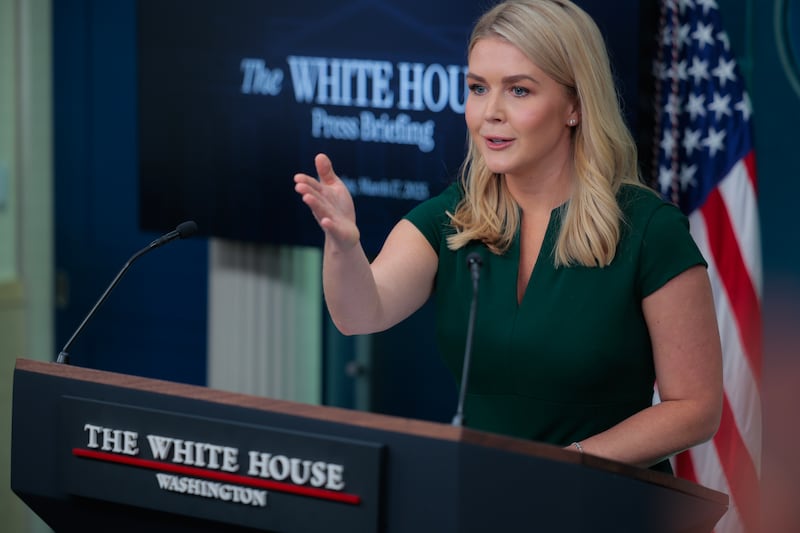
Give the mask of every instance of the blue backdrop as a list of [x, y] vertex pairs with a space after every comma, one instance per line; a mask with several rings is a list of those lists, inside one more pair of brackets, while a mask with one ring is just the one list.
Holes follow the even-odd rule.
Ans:
[[[297, 171], [313, 172], [313, 155], [327, 151], [355, 198], [363, 244], [368, 254], [376, 253], [392, 225], [417, 203], [441, 191], [456, 175], [467, 146], [463, 110], [466, 94], [466, 47], [472, 25], [486, 6], [487, 1], [433, 2], [425, 0], [342, 1], [312, 0], [279, 3], [260, 0], [193, 0], [139, 0], [138, 33], [141, 225], [148, 230], [168, 231], [177, 219], [195, 218], [203, 233], [246, 241], [301, 245], [321, 245], [322, 234], [293, 191], [291, 177]], [[598, 18], [608, 37], [624, 96], [634, 103], [637, 95], [639, 1], [616, 2], [613, 16], [601, 1], [580, 2]], [[636, 107], [629, 107], [629, 121], [636, 127]]]

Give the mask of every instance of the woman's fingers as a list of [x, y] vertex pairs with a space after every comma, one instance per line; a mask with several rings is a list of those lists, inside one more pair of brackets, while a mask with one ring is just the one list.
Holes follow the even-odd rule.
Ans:
[[343, 247], [349, 247], [358, 242], [359, 238], [359, 231], [355, 223], [355, 216], [353, 202], [349, 192], [344, 184], [335, 173], [330, 159], [324, 154], [318, 154], [314, 160], [319, 179], [313, 177], [303, 173], [295, 174], [294, 179], [296, 192], [301, 195], [302, 201], [309, 207], [318, 223], [327, 235]]
[[314, 160], [316, 169], [321, 183], [328, 184], [332, 184], [338, 181], [338, 177], [335, 173], [331, 162], [328, 156], [325, 154], [319, 153]]

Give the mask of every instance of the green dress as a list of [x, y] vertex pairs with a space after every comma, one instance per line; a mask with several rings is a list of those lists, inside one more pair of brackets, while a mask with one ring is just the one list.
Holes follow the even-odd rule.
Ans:
[[569, 267], [555, 268], [552, 256], [565, 205], [553, 210], [539, 255], [521, 303], [517, 303], [517, 275], [519, 263], [519, 234], [505, 255], [493, 255], [482, 243], [474, 242], [456, 252], [447, 249], [446, 236], [453, 231], [445, 212], [453, 212], [461, 196], [461, 187], [454, 183], [439, 195], [415, 207], [406, 217], [422, 232], [438, 255], [439, 261], [435, 284], [437, 342], [445, 363], [460, 381], [472, 287], [466, 256], [476, 250], [482, 255], [477, 313], [464, 411], [466, 427], [564, 446], [603, 431], [652, 404], [655, 378], [652, 348], [641, 305], [644, 298], [693, 265], [707, 265], [688, 231], [688, 219], [675, 207], [659, 198], [647, 189], [625, 185], [617, 197], [625, 217], [621, 239], [613, 262], [605, 268]]

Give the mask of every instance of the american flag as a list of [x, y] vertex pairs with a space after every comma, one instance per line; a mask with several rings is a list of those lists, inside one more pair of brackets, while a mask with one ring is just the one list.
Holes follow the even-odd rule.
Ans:
[[654, 186], [690, 217], [691, 232], [709, 264], [723, 353], [724, 405], [720, 429], [712, 441], [676, 456], [674, 463], [677, 475], [729, 494], [731, 506], [716, 526], [716, 533], [755, 532], [759, 530], [759, 486], [761, 463], [761, 377], [762, 337], [761, 314], [762, 272], [755, 164], [751, 127], [751, 104], [726, 34], [723, 30], [716, 0], [661, 0], [656, 65], [656, 136], [654, 144]]

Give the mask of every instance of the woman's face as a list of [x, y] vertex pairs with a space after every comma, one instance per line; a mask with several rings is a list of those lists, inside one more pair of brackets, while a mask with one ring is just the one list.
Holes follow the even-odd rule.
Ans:
[[466, 104], [465, 116], [468, 129], [475, 144], [492, 172], [505, 174], [509, 179], [525, 179], [545, 173], [562, 173], [570, 159], [571, 139], [569, 121], [580, 119], [574, 99], [569, 97], [566, 88], [548, 76], [513, 45], [499, 38], [483, 38], [475, 44], [469, 56], [467, 82], [470, 88]]

